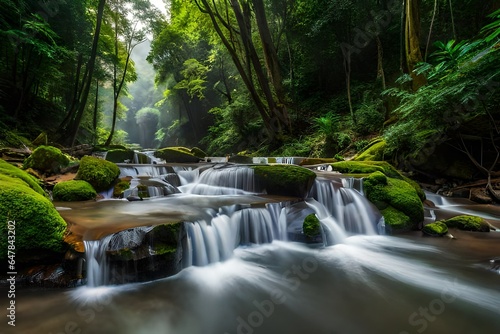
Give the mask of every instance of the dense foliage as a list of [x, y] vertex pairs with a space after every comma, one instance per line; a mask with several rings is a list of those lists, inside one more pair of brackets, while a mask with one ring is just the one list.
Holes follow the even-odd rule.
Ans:
[[[7, 145], [25, 145], [43, 131], [48, 131], [49, 141], [69, 145], [80, 143], [127, 144], [136, 147], [199, 146], [212, 156], [243, 152], [255, 155], [296, 155], [314, 157], [338, 157], [363, 149], [375, 135], [386, 139], [384, 156], [418, 169], [443, 145], [450, 145], [476, 161], [475, 148], [482, 147], [483, 156], [495, 154], [498, 148], [499, 70], [500, 3], [496, 0], [479, 1], [387, 0], [382, 1], [266, 0], [172, 0], [165, 2], [166, 14], [162, 14], [146, 0], [88, 0], [68, 1], [0, 0], [0, 128], [1, 142]], [[492, 160], [479, 162], [488, 170]]]

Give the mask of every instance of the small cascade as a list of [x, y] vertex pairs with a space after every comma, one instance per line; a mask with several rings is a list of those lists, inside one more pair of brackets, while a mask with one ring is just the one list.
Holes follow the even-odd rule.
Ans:
[[87, 267], [87, 287], [96, 287], [106, 285], [108, 281], [108, 275], [107, 256], [106, 252], [108, 248], [110, 242], [112, 238], [112, 235], [109, 235], [99, 240], [84, 241], [86, 259]]
[[[377, 234], [376, 228], [380, 221], [381, 216], [377, 209], [363, 196], [358, 191], [353, 188], [347, 188], [343, 186], [345, 178], [341, 182], [328, 180], [318, 180], [317, 179], [309, 195], [323, 205], [329, 213], [335, 220], [341, 228], [350, 233], [365, 234]], [[352, 181], [347, 181], [352, 185]]]
[[250, 168], [242, 166], [225, 167], [214, 168], [208, 169], [199, 175], [195, 182], [190, 183], [182, 188], [183, 192], [187, 193], [203, 195], [237, 195], [255, 192], [254, 171]]
[[203, 220], [185, 224], [187, 234], [186, 243], [183, 247], [185, 251], [183, 257], [183, 266], [187, 267], [192, 265], [197, 266], [203, 266], [208, 264], [226, 260], [231, 257], [233, 251], [238, 245], [237, 239], [239, 238], [237, 225], [231, 224], [230, 218], [225, 215], [219, 215], [213, 218], [210, 225]]
[[271, 215], [267, 209], [255, 209], [249, 208], [238, 211], [231, 217], [232, 223], [240, 226], [240, 244], [244, 245], [269, 243], [278, 238], [278, 235], [275, 236], [273, 229], [273, 221]]
[[191, 223], [185, 223], [187, 235], [183, 248], [184, 252], [183, 257], [183, 263], [184, 267], [195, 266], [202, 266], [212, 263], [227, 260], [232, 256], [234, 249], [242, 245], [261, 244], [270, 243], [274, 240], [286, 240], [286, 218], [277, 217], [276, 212], [279, 206], [273, 206], [266, 208], [251, 208], [249, 207], [234, 211], [235, 206], [227, 210], [221, 208], [221, 212], [215, 214], [209, 224], [204, 220], [198, 221]]
[[200, 174], [199, 169], [195, 169], [183, 167], [173, 167], [173, 168], [175, 172], [178, 176], [180, 181], [180, 185], [185, 185], [190, 184], [196, 182]]
[[305, 201], [308, 206], [313, 210], [320, 221], [322, 226], [322, 231], [323, 243], [327, 246], [343, 243], [347, 237], [346, 231], [339, 225], [335, 218], [331, 216], [330, 212], [322, 204], [317, 201], [313, 199], [309, 199]]

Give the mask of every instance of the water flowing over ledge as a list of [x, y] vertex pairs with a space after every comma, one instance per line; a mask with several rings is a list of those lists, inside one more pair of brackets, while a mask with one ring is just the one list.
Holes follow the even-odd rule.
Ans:
[[[318, 176], [306, 199], [271, 196], [252, 185], [253, 174], [248, 166], [216, 165], [201, 166], [122, 166], [122, 174], [133, 176], [132, 182], [154, 188], [169, 185], [180, 191], [166, 195], [151, 189], [152, 197], [143, 201], [107, 200], [84, 204], [62, 212], [82, 234], [87, 252], [86, 285], [65, 293], [39, 298], [35, 292], [21, 297], [19, 301], [31, 306], [24, 311], [26, 321], [20, 320], [19, 329], [28, 334], [34, 321], [40, 324], [36, 331], [61, 332], [69, 322], [84, 333], [178, 333], [201, 334], [240, 333], [359, 333], [493, 333], [500, 325], [500, 282], [495, 271], [478, 264], [466, 249], [459, 253], [452, 240], [444, 246], [435, 239], [420, 238], [418, 243], [410, 236], [395, 237], [382, 235], [383, 221], [380, 214], [363, 196], [362, 183], [354, 179]], [[157, 245], [152, 237], [156, 225], [181, 222], [178, 247], [171, 258], [176, 265], [169, 277], [144, 279], [137, 273], [145, 267], [155, 269], [167, 265], [159, 259]], [[320, 220], [321, 234], [308, 239], [302, 232], [303, 220], [312, 213]], [[139, 248], [144, 259], [116, 262], [111, 254], [125, 250], [125, 255]], [[127, 277], [127, 271], [132, 279], [121, 282], [116, 277]], [[459, 240], [476, 236], [460, 235]]]

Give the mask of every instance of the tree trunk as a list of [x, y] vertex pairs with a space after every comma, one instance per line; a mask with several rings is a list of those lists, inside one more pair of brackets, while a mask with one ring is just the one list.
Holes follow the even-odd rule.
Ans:
[[93, 141], [95, 145], [97, 142], [97, 118], [98, 114], [99, 96], [99, 81], [100, 80], [96, 79], [96, 83], [95, 98], [94, 105], [93, 124], [93, 135], [94, 139]]
[[74, 146], [74, 144], [84, 111], [85, 111], [86, 102], [89, 94], [94, 70], [97, 53], [99, 39], [103, 14], [106, 0], [99, 0], [96, 22], [96, 26], [94, 34], [92, 47], [90, 55], [87, 65], [87, 71], [88, 75], [84, 83], [84, 87], [82, 91], [82, 95], [77, 103], [78, 107], [75, 120], [67, 133], [69, 134], [69, 142], [70, 146]]
[[281, 71], [276, 50], [269, 29], [268, 22], [266, 17], [264, 5], [262, 0], [252, 0], [258, 29], [264, 53], [264, 58], [268, 72], [270, 78], [275, 92], [278, 99], [277, 111], [287, 128], [288, 132], [291, 132], [291, 125], [288, 113], [285, 106], [285, 93], [283, 88]]
[[419, 8], [420, 0], [405, 0], [405, 48], [406, 64], [408, 72], [413, 79], [412, 86], [413, 90], [416, 91], [422, 86], [426, 84], [426, 78], [422, 75], [417, 75], [413, 72], [416, 64], [423, 61], [420, 49], [420, 23]]

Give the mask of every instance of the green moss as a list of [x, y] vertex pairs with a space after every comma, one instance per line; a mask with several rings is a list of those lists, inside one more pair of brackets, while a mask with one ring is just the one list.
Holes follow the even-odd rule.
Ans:
[[386, 145], [385, 139], [379, 138], [370, 143], [364, 150], [364, 151], [354, 157], [353, 160], [358, 161], [380, 161], [384, 160], [384, 152]]
[[339, 161], [339, 159], [331, 158], [307, 158], [303, 160], [300, 163], [301, 166], [315, 165], [324, 164], [328, 164], [333, 163]]
[[175, 253], [177, 249], [177, 246], [159, 243], [155, 243], [153, 247], [153, 249], [156, 255], [163, 255], [168, 254]]
[[0, 174], [0, 259], [5, 259], [7, 255], [9, 243], [8, 241], [9, 221], [15, 221], [15, 244], [16, 258], [19, 262], [24, 258], [42, 257], [47, 253], [59, 253], [64, 251], [63, 237], [66, 229], [66, 224], [53, 205], [48, 199], [31, 188], [23, 181], [19, 178], [15, 178]]
[[366, 176], [367, 175], [378, 171], [389, 177], [403, 180], [410, 184], [417, 192], [418, 196], [422, 201], [426, 198], [424, 192], [418, 184], [414, 181], [403, 175], [395, 168], [387, 162], [383, 161], [354, 161], [342, 161], [331, 164], [333, 170], [346, 174], [354, 174], [358, 177]]
[[87, 181], [81, 180], [72, 180], [58, 183], [54, 186], [53, 193], [54, 200], [65, 201], [83, 201], [92, 199], [96, 199], [97, 194], [93, 187]]
[[183, 147], [168, 147], [156, 151], [154, 155], [159, 158], [163, 159], [167, 162], [176, 163], [192, 163], [199, 162], [200, 158], [196, 156], [192, 153], [190, 149]]
[[[419, 223], [423, 220], [424, 211], [422, 202], [413, 186], [403, 180], [384, 176], [381, 172], [375, 172], [366, 178], [364, 182], [365, 190], [367, 198], [381, 210], [387, 210], [388, 207], [399, 211], [409, 218], [409, 223], [411, 223], [411, 228], [415, 229]], [[392, 226], [395, 230], [402, 227], [400, 220], [394, 220], [390, 219], [382, 212], [386, 221], [386, 225], [391, 225], [391, 221], [395, 221], [397, 226]], [[403, 224], [406, 229], [407, 224]], [[390, 210], [389, 213], [393, 214]]]
[[33, 151], [33, 153], [25, 160], [23, 169], [32, 168], [43, 172], [50, 173], [56, 173], [60, 171], [64, 167], [68, 166], [70, 161], [68, 157], [59, 150], [58, 148], [50, 146], [40, 146]]
[[321, 224], [319, 220], [316, 216], [315, 214], [309, 214], [304, 220], [302, 228], [303, 230], [304, 235], [308, 237], [314, 237], [320, 234], [321, 234]]
[[122, 145], [111, 145], [107, 146], [101, 145], [95, 145], [93, 149], [94, 152], [101, 152], [108, 151], [116, 149], [121, 150], [127, 150], [127, 147], [126, 147]]
[[[7, 126], [0, 122], [0, 146], [6, 147], [19, 148], [24, 148], [31, 145], [31, 141], [22, 135], [13, 131], [7, 130]], [[0, 106], [0, 114], [3, 112]]]
[[412, 229], [414, 226], [411, 221], [409, 217], [402, 212], [398, 210], [391, 206], [387, 206], [386, 208], [381, 210], [381, 212], [384, 217], [385, 225], [388, 232], [393, 233], [391, 232], [406, 231]]
[[157, 255], [170, 254], [175, 253], [178, 244], [180, 231], [183, 223], [179, 221], [179, 223], [170, 224], [166, 224], [155, 226], [149, 234], [151, 241], [152, 247]]
[[425, 225], [422, 230], [423, 233], [428, 235], [435, 236], [441, 236], [445, 235], [448, 231], [448, 229], [447, 225], [442, 222], [437, 222]]
[[264, 165], [260, 166], [251, 166], [250, 168], [254, 169], [257, 183], [266, 190], [268, 194], [274, 195], [291, 196], [305, 198], [307, 195], [316, 177], [316, 174], [310, 170], [302, 167], [291, 165]]
[[114, 187], [113, 193], [113, 197], [119, 198], [120, 196], [121, 198], [124, 192], [124, 191], [130, 188], [130, 181], [128, 180], [120, 180]]
[[32, 189], [36, 192], [40, 194], [45, 196], [45, 192], [41, 187], [38, 180], [36, 178], [22, 170], [10, 164], [5, 161], [0, 159], [0, 174], [1, 174], [15, 178], [17, 178], [23, 181]]
[[448, 227], [453, 228], [457, 228], [463, 230], [469, 231], [486, 232], [490, 232], [490, 227], [488, 222], [484, 219], [482, 217], [466, 215], [460, 215], [443, 221]]
[[193, 147], [190, 151], [193, 155], [201, 159], [203, 159], [208, 156], [206, 152], [197, 147]]
[[126, 160], [133, 161], [134, 157], [134, 152], [133, 150], [123, 149], [114, 149], [109, 151], [108, 151], [106, 155], [106, 160], [115, 163], [122, 163], [126, 161]]
[[120, 172], [119, 168], [114, 163], [101, 159], [95, 157], [85, 156], [81, 160], [76, 179], [82, 180], [86, 181], [92, 185], [96, 191], [103, 191], [109, 189], [113, 184], [117, 177], [119, 176]]

